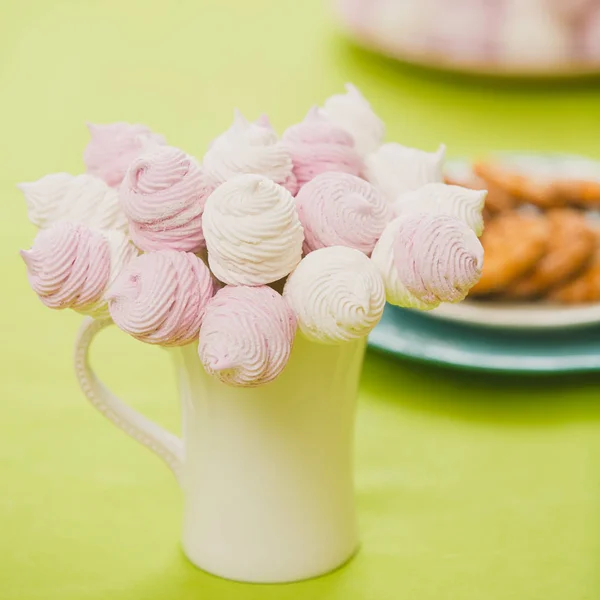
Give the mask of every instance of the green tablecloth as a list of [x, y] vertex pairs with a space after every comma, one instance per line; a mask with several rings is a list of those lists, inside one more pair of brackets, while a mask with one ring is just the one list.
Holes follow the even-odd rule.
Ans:
[[[14, 183], [58, 170], [81, 171], [81, 151], [88, 137], [83, 122], [140, 121], [167, 135], [171, 143], [201, 156], [208, 141], [228, 125], [235, 105], [252, 118], [265, 110], [279, 129], [301, 118], [308, 107], [352, 81], [362, 88], [388, 125], [389, 138], [431, 150], [443, 140], [453, 156], [496, 148], [528, 148], [600, 154], [600, 91], [589, 85], [567, 88], [510, 86], [440, 77], [400, 67], [350, 48], [334, 30], [321, 0], [194, 0], [169, 3], [131, 0], [3, 0], [0, 21], [0, 188], [3, 210], [0, 238], [2, 341], [0, 450], [0, 597], [4, 600], [334, 599], [339, 600], [593, 600], [600, 597], [600, 452], [600, 379], [494, 379], [397, 362], [372, 354], [367, 357], [359, 404], [356, 481], [363, 545], [360, 555], [343, 570], [322, 579], [284, 587], [248, 586], [219, 580], [190, 567], [178, 549], [180, 497], [169, 472], [149, 453], [105, 422], [85, 403], [72, 374], [71, 346], [79, 318], [45, 310], [29, 290], [16, 250], [29, 244], [34, 233]], [[116, 331], [105, 334], [95, 349], [95, 363], [117, 392], [152, 417], [175, 428], [177, 420], [173, 376], [161, 350], [142, 346]]]

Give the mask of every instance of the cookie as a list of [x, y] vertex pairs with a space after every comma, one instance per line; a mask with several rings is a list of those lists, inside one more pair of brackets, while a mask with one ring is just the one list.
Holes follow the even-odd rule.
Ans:
[[519, 201], [513, 196], [502, 188], [475, 175], [474, 173], [470, 172], [468, 177], [457, 177], [454, 175], [445, 175], [445, 183], [452, 185], [456, 185], [476, 190], [487, 190], [488, 192], [485, 203], [484, 212], [489, 214], [493, 214], [515, 208]]
[[550, 235], [550, 228], [548, 220], [544, 216], [520, 214], [514, 211], [509, 211], [498, 215], [488, 223], [481, 238], [481, 242], [484, 248], [484, 265], [481, 280], [470, 290], [470, 296], [479, 296], [503, 291], [514, 281], [532, 269], [546, 251]]
[[528, 202], [544, 209], [573, 205], [588, 208], [600, 207], [600, 162], [583, 157], [557, 154], [540, 155], [514, 154], [492, 160], [474, 162], [473, 172], [488, 184], [497, 186], [521, 202]]
[[600, 301], [600, 235], [597, 234], [596, 240], [597, 244], [594, 255], [586, 269], [573, 279], [564, 284], [553, 289], [548, 296], [549, 300], [565, 304], [574, 304], [596, 302]]
[[572, 179], [573, 180], [559, 182], [557, 185], [561, 193], [565, 198], [567, 202], [586, 208], [594, 208], [596, 209], [600, 207], [600, 182]]
[[476, 175], [485, 181], [486, 185], [497, 188], [518, 202], [529, 202], [540, 208], [545, 209], [564, 206], [567, 200], [556, 181], [544, 178], [530, 176], [524, 171], [499, 162], [476, 161], [473, 165], [473, 170]]
[[532, 270], [509, 286], [505, 292], [506, 297], [517, 299], [526, 299], [539, 297], [555, 286], [559, 285], [576, 275], [588, 264], [594, 253], [596, 245], [596, 235], [589, 226], [583, 214], [573, 209], [554, 209], [547, 212], [547, 217], [550, 230], [550, 235], [545, 254], [540, 259]]

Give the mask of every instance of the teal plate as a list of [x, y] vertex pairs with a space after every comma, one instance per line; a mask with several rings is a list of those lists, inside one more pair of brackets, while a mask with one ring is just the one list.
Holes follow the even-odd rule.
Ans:
[[393, 355], [432, 364], [470, 370], [504, 373], [571, 373], [600, 371], [600, 326], [595, 326], [576, 329], [543, 331], [495, 329], [443, 321], [424, 314], [387, 305], [382, 320], [369, 337], [369, 347]]

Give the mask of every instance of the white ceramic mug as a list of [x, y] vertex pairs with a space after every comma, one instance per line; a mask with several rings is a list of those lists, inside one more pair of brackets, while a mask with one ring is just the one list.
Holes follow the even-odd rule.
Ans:
[[197, 355], [197, 343], [171, 350], [177, 369], [183, 417], [183, 440], [168, 432], [130, 408], [105, 388], [89, 366], [88, 351], [94, 336], [112, 321], [85, 319], [76, 342], [75, 368], [82, 390], [93, 405], [125, 432], [155, 452], [173, 470], [184, 493], [183, 549], [190, 561], [203, 570], [233, 580], [270, 583], [294, 581], [318, 576], [339, 567], [353, 555], [358, 547], [353, 488], [353, 438], [355, 403], [366, 340], [333, 346], [312, 343], [299, 334], [284, 372], [274, 382], [258, 388], [233, 388], [206, 374]]

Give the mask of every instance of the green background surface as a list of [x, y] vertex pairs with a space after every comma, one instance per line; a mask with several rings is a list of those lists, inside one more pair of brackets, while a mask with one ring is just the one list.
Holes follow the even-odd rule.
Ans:
[[[451, 156], [514, 148], [582, 152], [600, 157], [600, 90], [591, 83], [569, 87], [521, 85], [454, 79], [395, 65], [350, 47], [336, 31], [321, 0], [234, 0], [157, 2], [125, 0], [0, 0], [0, 246], [1, 286], [0, 551], [0, 599], [7, 600], [333, 599], [338, 600], [594, 600], [600, 597], [600, 378], [510, 379], [451, 372], [395, 361], [372, 354], [367, 357], [359, 402], [356, 481], [363, 547], [358, 557], [342, 570], [321, 579], [287, 586], [252, 586], [225, 582], [190, 567], [179, 550], [180, 496], [172, 477], [156, 458], [104, 421], [82, 398], [71, 369], [72, 342], [80, 317], [45, 310], [28, 288], [16, 250], [30, 245], [34, 232], [14, 183], [57, 171], [82, 171], [81, 152], [88, 138], [84, 123], [123, 120], [146, 123], [191, 153], [201, 155], [210, 140], [230, 123], [234, 105], [252, 118], [267, 111], [278, 130], [300, 119], [311, 104], [320, 102], [350, 80], [363, 89], [388, 125], [389, 139], [431, 150], [444, 140]], [[92, 354], [99, 371], [119, 394], [157, 421], [176, 429], [178, 416], [173, 375], [162, 350], [143, 346], [115, 330], [102, 335]]]

